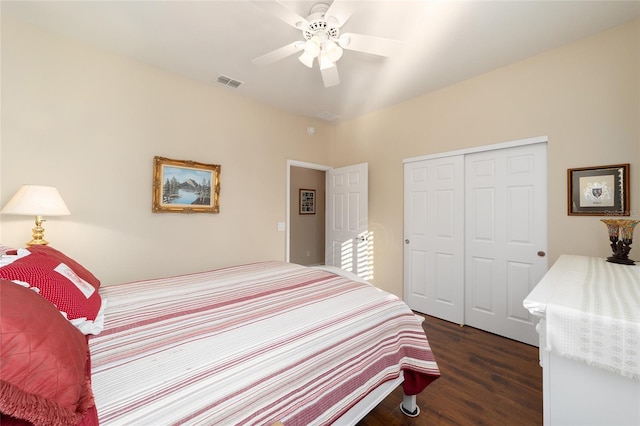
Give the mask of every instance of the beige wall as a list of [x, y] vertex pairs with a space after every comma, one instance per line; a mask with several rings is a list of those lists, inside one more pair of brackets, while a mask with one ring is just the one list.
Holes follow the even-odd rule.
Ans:
[[[105, 284], [196, 271], [218, 266], [285, 257], [285, 232], [278, 232], [277, 223], [286, 221], [286, 159], [328, 163], [326, 146], [335, 131], [327, 124], [292, 115], [249, 101], [230, 89], [196, 82], [11, 21], [2, 17], [2, 109], [0, 181], [0, 204], [4, 205], [22, 183], [56, 185], [72, 212], [71, 216], [50, 219], [45, 223], [46, 237], [51, 243], [92, 270]], [[151, 214], [152, 161], [154, 155], [221, 165], [221, 214]], [[32, 218], [2, 215], [0, 219], [2, 244], [22, 246], [31, 238]], [[317, 128], [312, 144], [306, 129], [310, 124]]]
[[[606, 229], [596, 217], [566, 216], [566, 168], [631, 162], [631, 202], [634, 218], [640, 216], [639, 147], [640, 137], [640, 25], [637, 21], [335, 127], [284, 113], [250, 101], [225, 88], [198, 83], [2, 18], [2, 126], [0, 132], [0, 204], [4, 205], [22, 183], [57, 185], [73, 215], [46, 221], [47, 236], [52, 244], [79, 260], [107, 283], [187, 272], [249, 261], [284, 258], [285, 232], [277, 232], [277, 223], [286, 220], [286, 159], [337, 166], [369, 162], [369, 223], [374, 235], [374, 284], [398, 294], [402, 294], [402, 159], [411, 157], [538, 136], [548, 135], [549, 263], [563, 253], [605, 256], [608, 252]], [[222, 165], [221, 214], [151, 214], [152, 157], [156, 155]], [[29, 239], [32, 219], [0, 215], [0, 242], [19, 246]], [[305, 130], [311, 124], [317, 128], [312, 144]], [[630, 253], [640, 260], [640, 247]]]
[[[403, 159], [418, 156], [545, 135], [549, 137], [548, 150], [548, 252], [550, 265], [563, 253], [600, 256], [609, 255], [607, 228], [595, 217], [567, 216], [566, 172], [568, 168], [625, 163], [631, 163], [631, 204], [633, 217], [640, 217], [639, 145], [640, 141], [640, 25], [637, 21], [614, 29], [395, 106], [339, 125], [336, 138], [332, 145], [332, 165], [339, 166], [367, 161], [369, 165], [369, 225], [374, 234], [374, 284], [398, 294], [402, 294], [403, 210]], [[631, 256], [640, 260], [640, 246], [631, 250]]]
[[[291, 189], [290, 198], [290, 262], [306, 265], [313, 265], [324, 264], [325, 250], [325, 171], [292, 166], [290, 174]], [[299, 189], [312, 189], [316, 191], [316, 214], [299, 214]]]

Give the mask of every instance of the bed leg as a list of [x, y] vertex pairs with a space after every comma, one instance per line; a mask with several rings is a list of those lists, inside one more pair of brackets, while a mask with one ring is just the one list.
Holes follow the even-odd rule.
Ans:
[[416, 402], [416, 395], [408, 395], [404, 394], [402, 403], [400, 405], [400, 409], [402, 413], [409, 417], [416, 417], [420, 414], [420, 410]]

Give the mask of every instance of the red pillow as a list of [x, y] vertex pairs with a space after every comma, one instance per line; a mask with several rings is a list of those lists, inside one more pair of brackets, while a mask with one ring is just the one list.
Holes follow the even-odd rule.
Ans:
[[48, 245], [33, 245], [28, 248], [28, 251], [32, 253], [37, 253], [48, 258], [57, 260], [61, 263], [64, 263], [73, 269], [75, 273], [97, 289], [100, 287], [101, 283], [93, 274], [73, 259], [67, 256], [61, 252]]
[[18, 418], [27, 420], [36, 425], [73, 425], [81, 420], [89, 408], [94, 405], [89, 376], [87, 372], [88, 348], [85, 336], [66, 320], [52, 304], [32, 290], [4, 280], [0, 280], [0, 412]]
[[51, 247], [45, 246], [33, 246], [28, 249], [30, 254], [0, 268], [0, 278], [12, 281], [20, 281], [28, 283], [32, 287], [36, 287], [40, 290], [40, 294], [52, 303], [71, 320], [84, 317], [92, 321], [96, 319], [102, 303], [98, 290], [100, 282], [95, 276], [75, 261]]

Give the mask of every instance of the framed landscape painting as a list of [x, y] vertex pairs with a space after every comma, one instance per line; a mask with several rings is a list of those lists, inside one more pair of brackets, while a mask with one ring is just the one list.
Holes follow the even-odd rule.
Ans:
[[154, 161], [153, 184], [153, 197], [152, 212], [208, 213], [219, 213], [220, 207], [220, 179], [221, 165], [207, 164], [191, 161], [176, 160], [155, 156]]

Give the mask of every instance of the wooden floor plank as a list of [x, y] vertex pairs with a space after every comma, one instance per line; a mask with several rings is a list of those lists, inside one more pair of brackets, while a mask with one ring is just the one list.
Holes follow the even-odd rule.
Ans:
[[399, 387], [360, 422], [357, 426], [384, 426], [405, 425], [409, 426], [436, 425], [512, 425], [527, 426], [542, 425], [543, 420], [542, 403], [542, 370], [538, 361], [538, 348], [508, 339], [470, 327], [465, 327], [425, 315], [424, 327], [442, 376], [426, 388], [416, 399], [422, 413], [415, 419], [403, 415], [399, 409], [403, 393]]

